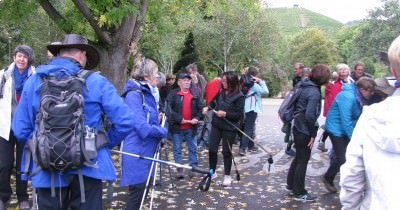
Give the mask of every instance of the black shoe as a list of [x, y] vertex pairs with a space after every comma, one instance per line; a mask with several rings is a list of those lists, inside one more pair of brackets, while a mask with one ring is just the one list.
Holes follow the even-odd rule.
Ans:
[[248, 149], [249, 152], [254, 152], [258, 151], [259, 148], [256, 146], [254, 146]]
[[297, 154], [296, 153], [294, 150], [290, 149], [289, 150], [285, 150], [285, 153], [289, 156], [293, 157]]
[[333, 183], [331, 183], [327, 180], [326, 179], [323, 174], [320, 178], [324, 185], [327, 190], [331, 193], [335, 193], [337, 192], [337, 188], [335, 187]]
[[239, 155], [241, 156], [245, 156], [246, 154], [246, 153], [245, 149], [239, 148]]
[[304, 202], [302, 203], [309, 202], [313, 202], [315, 201], [317, 197], [315, 196], [310, 195], [312, 194], [307, 193], [303, 195], [301, 195], [295, 196], [294, 200]]

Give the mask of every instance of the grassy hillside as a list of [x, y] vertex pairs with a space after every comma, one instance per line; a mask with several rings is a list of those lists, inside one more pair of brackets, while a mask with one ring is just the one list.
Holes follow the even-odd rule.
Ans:
[[281, 28], [283, 33], [288, 36], [290, 36], [302, 30], [307, 28], [314, 27], [319, 28], [333, 38], [338, 30], [343, 26], [343, 24], [331, 18], [309, 10], [303, 8], [297, 7], [291, 8], [268, 8], [266, 12], [270, 12], [272, 16], [276, 18], [276, 20]]

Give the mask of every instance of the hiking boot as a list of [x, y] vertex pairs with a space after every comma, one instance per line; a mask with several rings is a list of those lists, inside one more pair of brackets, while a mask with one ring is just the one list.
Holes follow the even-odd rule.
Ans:
[[304, 202], [302, 203], [309, 202], [313, 202], [315, 201], [317, 197], [315, 196], [310, 195], [312, 194], [307, 193], [303, 195], [301, 195], [295, 196], [294, 200]]
[[245, 156], [246, 154], [246, 153], [245, 149], [239, 148], [239, 155], [241, 156]]
[[290, 150], [285, 150], [285, 154], [287, 154], [289, 156], [293, 157], [297, 154], [296, 153], [293, 149], [288, 149]]
[[318, 145], [317, 149], [321, 151], [322, 152], [326, 152], [329, 150], [325, 148], [325, 143], [324, 142], [320, 142]]
[[256, 146], [254, 146], [248, 149], [249, 152], [254, 152], [258, 151], [259, 148]]
[[184, 177], [183, 168], [177, 168], [177, 173], [176, 178], [179, 179], [183, 179]]
[[335, 187], [333, 183], [332, 184], [328, 182], [324, 176], [323, 174], [320, 178], [324, 185], [327, 190], [331, 193], [335, 193], [337, 192], [337, 188]]
[[226, 175], [224, 176], [223, 185], [225, 187], [230, 187], [232, 182], [232, 179], [230, 175]]
[[28, 201], [21, 201], [19, 204], [19, 210], [30, 210], [30, 205]]

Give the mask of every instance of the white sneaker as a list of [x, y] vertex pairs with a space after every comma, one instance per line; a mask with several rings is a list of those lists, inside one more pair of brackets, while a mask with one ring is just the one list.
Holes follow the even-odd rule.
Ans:
[[224, 187], [228, 187], [231, 186], [232, 180], [231, 176], [229, 175], [224, 175], [223, 185]]
[[216, 172], [214, 172], [211, 178], [212, 179], [216, 179], [218, 176]]

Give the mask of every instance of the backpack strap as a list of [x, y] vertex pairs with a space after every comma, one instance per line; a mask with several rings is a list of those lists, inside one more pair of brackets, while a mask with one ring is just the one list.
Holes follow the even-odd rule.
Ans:
[[80, 190], [81, 203], [85, 203], [85, 190], [83, 177], [81, 169], [78, 170], [78, 175]]
[[[129, 92], [134, 91], [138, 93], [141, 97], [142, 101], [142, 106], [144, 110], [146, 106], [144, 95], [141, 89], [140, 89], [136, 87], [133, 87], [124, 92], [121, 96], [122, 98], [126, 98], [126, 96]], [[147, 116], [146, 114], [147, 119], [146, 119], [147, 121], [145, 122], [149, 123], [150, 118], [150, 114], [148, 110], [147, 112]]]
[[83, 83], [83, 85], [86, 89], [88, 92], [89, 90], [86, 84], [86, 80], [92, 73], [96, 73], [94, 71], [83, 69], [82, 69], [75, 75], [80, 79], [82, 79]]

